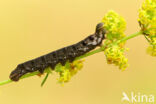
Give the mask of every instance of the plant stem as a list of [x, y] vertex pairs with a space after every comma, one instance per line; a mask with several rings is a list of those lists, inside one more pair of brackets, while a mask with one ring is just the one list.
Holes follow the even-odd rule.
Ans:
[[[103, 46], [97, 49], [85, 54], [85, 55], [80, 56], [75, 59], [75, 60], [79, 60], [83, 58], [87, 57], [100, 52], [104, 51], [104, 50], [106, 46], [106, 44], [103, 45]], [[126, 37], [113, 43], [106, 47], [110, 47], [109, 46], [114, 44], [118, 44], [125, 41], [135, 37], [142, 34], [142, 32], [140, 31], [138, 32], [137, 32]], [[24, 75], [19, 79], [22, 79], [36, 75], [40, 74], [41, 73], [37, 71], [35, 72], [29, 73], [25, 75]], [[9, 79], [10, 80], [5, 80], [0, 82], [0, 86], [3, 85], [13, 82], [13, 81]], [[46, 71], [45, 69], [45, 73], [49, 73], [50, 72], [48, 71], [52, 69], [47, 69]], [[44, 83], [47, 78], [49, 74], [48, 74], [43, 82]]]
[[41, 86], [42, 88], [45, 83], [49, 75], [49, 73], [47, 73], [41, 84]]
[[143, 33], [141, 32], [143, 31], [138, 31], [140, 32], [137, 32], [126, 37], [121, 39], [122, 40], [117, 41], [117, 44], [125, 41], [135, 37]]

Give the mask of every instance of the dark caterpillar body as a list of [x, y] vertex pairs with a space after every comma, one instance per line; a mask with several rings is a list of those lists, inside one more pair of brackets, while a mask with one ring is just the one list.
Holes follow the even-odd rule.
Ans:
[[105, 31], [103, 27], [103, 23], [99, 23], [96, 27], [96, 29], [95, 33], [89, 36], [83, 40], [73, 45], [69, 46], [63, 48], [50, 53], [39, 57], [35, 59], [28, 61], [18, 65], [15, 70], [12, 71], [10, 75], [10, 79], [14, 81], [18, 81], [21, 76], [27, 73], [33, 72], [38, 70], [42, 74], [47, 67], [51, 67], [53, 70], [57, 64], [60, 63], [63, 65], [68, 61], [72, 62], [76, 57], [83, 55], [88, 52], [92, 50], [98, 46], [101, 45], [102, 42], [105, 37]]

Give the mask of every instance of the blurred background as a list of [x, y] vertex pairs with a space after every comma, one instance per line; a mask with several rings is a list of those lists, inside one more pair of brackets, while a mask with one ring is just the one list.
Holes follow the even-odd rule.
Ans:
[[[125, 18], [127, 22], [127, 27], [126, 34], [129, 35], [136, 32], [140, 29], [137, 22], [138, 14], [138, 10], [144, 0], [60, 0], [12, 0], [0, 0], [0, 67], [0, 81], [8, 79], [10, 72], [20, 63], [37, 57], [63, 47], [78, 42], [94, 32], [96, 24], [100, 22], [104, 15], [109, 10], [114, 10]], [[86, 58], [85, 60], [84, 67], [80, 72], [72, 78], [70, 82], [65, 84], [63, 87], [57, 83], [57, 74], [50, 75], [45, 85], [41, 89], [40, 84], [44, 76], [40, 78], [36, 76], [22, 80], [16, 83], [14, 82], [0, 87], [0, 104], [44, 104], [42, 103], [50, 104], [122, 104], [121, 100], [123, 91], [129, 94], [132, 92], [150, 95], [151, 94], [156, 95], [156, 74], [156, 58], [146, 54], [146, 49], [149, 45], [142, 35], [127, 41], [126, 47], [131, 49], [126, 53], [130, 66], [123, 72], [113, 65], [107, 65], [104, 53], [99, 53]]]

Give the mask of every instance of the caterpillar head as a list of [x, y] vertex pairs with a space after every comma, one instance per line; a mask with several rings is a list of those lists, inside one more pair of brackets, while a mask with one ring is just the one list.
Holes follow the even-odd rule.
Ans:
[[95, 33], [99, 34], [103, 34], [105, 37], [106, 30], [104, 28], [104, 24], [102, 23], [98, 23], [100, 24], [97, 24]]
[[18, 81], [22, 75], [26, 74], [26, 71], [22, 69], [25, 69], [21, 66], [23, 65], [18, 65], [15, 70], [12, 71], [9, 77], [10, 77], [10, 79], [14, 81]]

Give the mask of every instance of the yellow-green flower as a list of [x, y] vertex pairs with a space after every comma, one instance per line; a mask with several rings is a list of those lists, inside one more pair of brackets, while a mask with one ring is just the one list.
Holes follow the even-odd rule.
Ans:
[[147, 48], [147, 53], [151, 55], [152, 56], [156, 56], [156, 47], [155, 47], [151, 45]]
[[147, 39], [149, 41], [150, 45], [147, 49], [147, 53], [153, 56], [156, 56], [155, 54], [156, 52], [156, 0], [146, 0], [142, 5], [142, 6], [139, 10], [139, 17], [138, 21], [139, 21], [141, 28], [141, 29], [143, 33]]
[[[107, 45], [104, 51], [105, 57], [106, 55], [107, 63], [110, 64], [116, 64], [114, 65], [119, 66], [119, 69], [124, 70], [127, 68], [128, 64], [127, 62], [128, 60], [129, 59], [125, 58], [124, 53], [126, 49], [124, 48], [125, 42], [121, 42], [120, 44], [113, 44], [113, 42], [116, 42], [121, 39], [125, 37], [126, 35], [125, 36], [124, 32], [126, 28], [126, 23], [123, 17], [122, 17], [113, 11], [109, 11], [104, 17], [102, 20], [103, 24], [104, 22], [104, 27], [106, 31], [107, 31], [106, 36], [105, 44]], [[111, 46], [109, 45], [112, 44]], [[110, 47], [107, 47], [108, 46]]]
[[125, 32], [126, 27], [126, 23], [123, 17], [122, 17], [115, 12], [113, 11], [109, 11], [104, 17], [102, 20], [102, 21], [104, 24], [104, 28], [105, 28], [107, 32], [106, 36], [107, 40], [114, 41], [118, 40], [124, 37], [125, 37], [124, 30]]
[[61, 83], [63, 83], [68, 82], [71, 78], [73, 76], [80, 70], [82, 69], [83, 65], [83, 61], [81, 60], [77, 60], [79, 61], [73, 61], [72, 63], [68, 62], [66, 62], [65, 66], [60, 65], [62, 64], [57, 64], [56, 68], [55, 66], [55, 71], [59, 73], [59, 77], [58, 81]]
[[127, 64], [128, 59], [126, 57], [125, 59], [124, 53], [125, 49], [120, 47], [117, 45], [113, 45], [113, 46], [106, 49], [105, 50], [104, 52], [107, 59], [107, 63], [110, 64], [116, 64], [114, 65], [119, 66], [119, 69], [124, 70], [128, 67], [128, 62]]
[[63, 70], [60, 72], [59, 71], [60, 77], [58, 81], [61, 82], [68, 82], [71, 78], [70, 72], [68, 68], [67, 70], [65, 67], [60, 68]]
[[142, 6], [139, 10], [139, 18], [138, 20], [140, 23], [143, 33], [151, 36], [155, 36], [156, 34], [156, 0], [146, 0], [142, 5]]
[[77, 72], [83, 68], [83, 61], [81, 60], [77, 61], [73, 61], [75, 62], [71, 63], [71, 68], [70, 73], [71, 71], [71, 76], [75, 75]]

